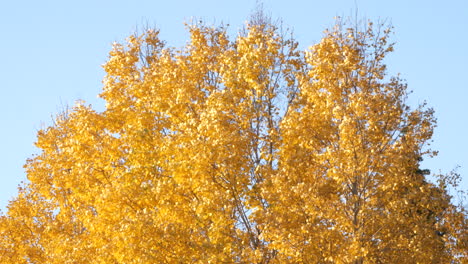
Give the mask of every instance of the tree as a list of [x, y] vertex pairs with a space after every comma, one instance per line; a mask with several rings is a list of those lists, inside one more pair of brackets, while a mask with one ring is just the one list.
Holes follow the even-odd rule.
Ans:
[[182, 50], [169, 47], [159, 38], [159, 31], [151, 29], [129, 37], [126, 44], [115, 44], [104, 67], [107, 74], [101, 96], [106, 102], [106, 110], [100, 113], [81, 103], [57, 117], [54, 124], [38, 133], [37, 146], [43, 151], [25, 164], [29, 182], [20, 188], [18, 197], [9, 204], [7, 214], [0, 217], [0, 259], [2, 263], [466, 263], [468, 243], [467, 215], [463, 208], [452, 204], [444, 178], [439, 185], [428, 182], [418, 164], [423, 157], [435, 154], [427, 148], [435, 123], [432, 110], [423, 105], [413, 110], [405, 103], [408, 87], [397, 77], [387, 78], [384, 56], [393, 50], [393, 44], [388, 43], [390, 28], [370, 23], [361, 30], [340, 21], [306, 52], [299, 51], [297, 42], [264, 16], [256, 15], [235, 40], [230, 40], [225, 27], [211, 27], [201, 24], [189, 25], [190, 41]]

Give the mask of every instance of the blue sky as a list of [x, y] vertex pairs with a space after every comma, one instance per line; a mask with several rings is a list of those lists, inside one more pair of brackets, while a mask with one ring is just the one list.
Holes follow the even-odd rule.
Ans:
[[[160, 28], [162, 37], [171, 45], [180, 46], [186, 42], [188, 36], [183, 23], [193, 18], [202, 19], [208, 23], [228, 23], [234, 32], [241, 27], [255, 6], [255, 0], [222, 1], [218, 0], [180, 1], [105, 0], [57, 1], [22, 1], [3, 1], [0, 5], [0, 97], [3, 101], [0, 105], [0, 168], [0, 209], [4, 209], [7, 203], [17, 192], [17, 185], [26, 178], [22, 165], [38, 150], [33, 147], [37, 130], [51, 123], [51, 117], [62, 110], [66, 105], [72, 105], [81, 98], [98, 110], [103, 110], [103, 101], [97, 98], [102, 88], [101, 80], [105, 76], [101, 66], [106, 60], [113, 41], [122, 41], [139, 26], [147, 23]], [[424, 161], [424, 166], [435, 172], [447, 172], [460, 165], [459, 171], [465, 179], [461, 186], [468, 190], [468, 141], [466, 134], [468, 126], [466, 100], [468, 96], [467, 72], [468, 52], [468, 1], [460, 0], [432, 1], [408, 0], [381, 1], [371, 0], [311, 1], [287, 0], [264, 0], [264, 8], [275, 18], [281, 18], [286, 25], [294, 29], [295, 37], [304, 49], [320, 40], [323, 30], [334, 23], [333, 17], [352, 15], [357, 7], [359, 15], [368, 19], [389, 19], [395, 28], [396, 51], [387, 58], [389, 72], [393, 74], [400, 73], [413, 91], [409, 102], [414, 105], [426, 101], [435, 108], [438, 123], [432, 148], [439, 151], [439, 157]]]

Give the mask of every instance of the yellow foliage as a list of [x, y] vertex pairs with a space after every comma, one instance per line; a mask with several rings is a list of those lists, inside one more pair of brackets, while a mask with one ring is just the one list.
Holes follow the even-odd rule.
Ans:
[[433, 154], [426, 147], [435, 124], [432, 110], [422, 106], [412, 111], [406, 104], [406, 84], [396, 77], [387, 77], [383, 57], [394, 48], [387, 43], [390, 31], [381, 26], [369, 26], [364, 30], [345, 28], [346, 24], [339, 22], [335, 28], [326, 32], [321, 41], [304, 52], [298, 51], [296, 42], [271, 23], [260, 19], [250, 25], [234, 39], [230, 39], [223, 27], [214, 28], [201, 25], [188, 26], [191, 41], [182, 49], [167, 47], [155, 29], [129, 37], [126, 44], [115, 44], [104, 67], [107, 74], [101, 96], [106, 102], [106, 110], [100, 113], [81, 103], [56, 118], [55, 124], [39, 132], [36, 145], [42, 152], [28, 161], [25, 167], [29, 181], [10, 204], [7, 213], [0, 217], [0, 263], [466, 263], [468, 241], [466, 212], [451, 203], [445, 187], [428, 183], [419, 167], [420, 158]]

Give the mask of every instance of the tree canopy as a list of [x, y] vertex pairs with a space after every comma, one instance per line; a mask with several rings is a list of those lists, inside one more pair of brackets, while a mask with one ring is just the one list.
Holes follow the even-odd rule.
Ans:
[[444, 178], [437, 184], [426, 179], [426, 171], [420, 168], [421, 159], [436, 154], [428, 148], [435, 123], [432, 109], [422, 105], [413, 109], [406, 103], [408, 87], [400, 78], [387, 76], [384, 58], [394, 47], [388, 40], [392, 29], [382, 24], [351, 24], [338, 20], [335, 26], [325, 32], [322, 39], [306, 51], [299, 51], [297, 42], [278, 26], [262, 16], [254, 16], [236, 37], [229, 37], [226, 26], [214, 27], [196, 23], [188, 26], [191, 40], [182, 48], [169, 47], [159, 36], [159, 31], [154, 29], [130, 36], [125, 44], [115, 44], [104, 67], [106, 75], [101, 96], [107, 103], [104, 112], [97, 112], [83, 102], [56, 117], [54, 124], [39, 131], [36, 144], [41, 152], [26, 162], [28, 180], [0, 218], [0, 263], [468, 263], [468, 219], [465, 210], [452, 202]]

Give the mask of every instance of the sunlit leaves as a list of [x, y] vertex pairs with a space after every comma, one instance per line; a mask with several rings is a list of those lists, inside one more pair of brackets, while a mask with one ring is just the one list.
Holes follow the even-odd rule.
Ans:
[[304, 52], [298, 51], [296, 42], [266, 18], [256, 17], [235, 39], [231, 39], [224, 27], [213, 28], [201, 24], [189, 25], [190, 39], [182, 49], [168, 47], [159, 37], [159, 31], [149, 30], [142, 34], [130, 36], [125, 44], [114, 44], [104, 68], [106, 75], [101, 96], [106, 102], [106, 110], [100, 114], [82, 102], [57, 117], [53, 125], [40, 131], [36, 144], [41, 153], [29, 160], [25, 166], [29, 181], [10, 204], [7, 214], [0, 218], [1, 263], [447, 263], [464, 261], [467, 246], [466, 213], [451, 203], [446, 188], [447, 179], [442, 178], [439, 186], [429, 183], [419, 165], [421, 157], [434, 154], [427, 148], [435, 122], [432, 111], [423, 105], [412, 111], [406, 103], [406, 84], [397, 77], [388, 77], [383, 59], [394, 47], [388, 42], [390, 31], [383, 25], [367, 25], [362, 29], [339, 22], [335, 28], [326, 32], [321, 41]]

